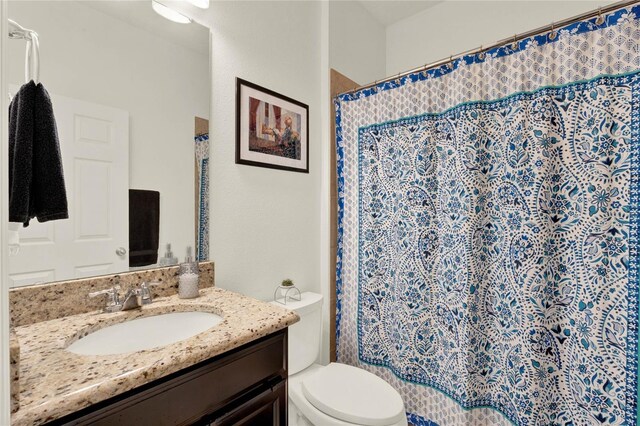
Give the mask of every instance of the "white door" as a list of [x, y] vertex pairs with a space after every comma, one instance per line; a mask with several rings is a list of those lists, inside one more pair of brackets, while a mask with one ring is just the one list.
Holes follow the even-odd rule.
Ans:
[[51, 95], [58, 129], [69, 208], [69, 219], [40, 223], [34, 218], [28, 227], [20, 229], [20, 248], [18, 254], [9, 256], [9, 274], [11, 286], [20, 286], [43, 282], [55, 281], [121, 272], [128, 269], [129, 115], [127, 111], [60, 96]]

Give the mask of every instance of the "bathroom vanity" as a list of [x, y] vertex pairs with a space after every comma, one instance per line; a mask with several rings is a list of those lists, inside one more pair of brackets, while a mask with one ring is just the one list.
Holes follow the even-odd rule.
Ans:
[[194, 424], [203, 425], [285, 425], [287, 416], [287, 333], [285, 329], [203, 362], [74, 413], [49, 423], [49, 425], [141, 425], [145, 424], [162, 425]]
[[[286, 424], [287, 396], [287, 328], [300, 319], [294, 312], [225, 290], [210, 287], [201, 289], [201, 296], [195, 299], [180, 299], [175, 295], [160, 297], [140, 309], [110, 313], [104, 313], [98, 310], [37, 321], [15, 327], [15, 334], [20, 345], [19, 374], [19, 410], [12, 415], [12, 425], [70, 424], [127, 425], [170, 425], [183, 424], [216, 425], [245, 424], [274, 425]], [[117, 354], [77, 354], [69, 350], [70, 345], [86, 336], [109, 327], [147, 318], [187, 312], [208, 312], [223, 318], [217, 325], [191, 337], [155, 348]], [[60, 304], [76, 297], [68, 286]], [[171, 323], [158, 327], [162, 333], [171, 333]], [[13, 318], [23, 318], [16, 311]]]

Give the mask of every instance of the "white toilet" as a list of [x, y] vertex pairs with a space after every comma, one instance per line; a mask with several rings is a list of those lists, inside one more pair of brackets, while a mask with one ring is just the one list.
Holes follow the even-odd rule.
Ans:
[[288, 301], [286, 305], [276, 302], [270, 302], [279, 306], [294, 310], [300, 317], [300, 321], [288, 328], [288, 366], [289, 426], [332, 426], [336, 425], [347, 426], [407, 426], [404, 404], [401, 397], [396, 390], [384, 380], [362, 369], [334, 362], [324, 367], [314, 363], [320, 351], [322, 311], [322, 295], [308, 292], [302, 294], [302, 301]]

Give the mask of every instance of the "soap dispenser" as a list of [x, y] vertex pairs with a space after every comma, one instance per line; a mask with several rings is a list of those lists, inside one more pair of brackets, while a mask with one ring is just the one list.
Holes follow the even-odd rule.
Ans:
[[194, 261], [192, 255], [192, 249], [189, 245], [187, 249], [186, 255], [184, 263], [180, 264], [179, 271], [179, 286], [178, 291], [179, 297], [185, 299], [199, 297], [199, 290], [198, 286], [199, 282], [199, 267], [198, 262]]
[[164, 256], [165, 257], [160, 258], [159, 262], [159, 266], [164, 267], [178, 264], [178, 258], [174, 256], [171, 250], [171, 244], [167, 242], [166, 247], [166, 252]]

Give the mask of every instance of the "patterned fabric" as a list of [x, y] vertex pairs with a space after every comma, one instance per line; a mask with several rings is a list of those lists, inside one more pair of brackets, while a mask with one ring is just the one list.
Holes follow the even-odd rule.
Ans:
[[196, 146], [195, 152], [197, 169], [196, 172], [196, 180], [198, 187], [196, 192], [198, 196], [197, 204], [198, 208], [197, 215], [197, 227], [198, 233], [196, 241], [196, 260], [201, 261], [209, 260], [209, 138], [208, 133], [194, 137]]
[[525, 40], [515, 49], [495, 49], [481, 58], [464, 58], [443, 73], [422, 73], [340, 98], [337, 103], [339, 211], [338, 278], [338, 360], [374, 372], [390, 382], [403, 396], [411, 423], [449, 425], [636, 424], [638, 286], [637, 280], [639, 105], [638, 7], [611, 13], [600, 26], [593, 21], [562, 28], [557, 36]]
[[409, 413], [407, 413], [407, 418], [410, 425], [417, 426], [438, 426], [437, 424], [433, 422], [415, 414]]

